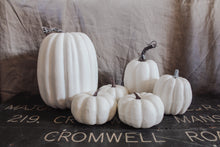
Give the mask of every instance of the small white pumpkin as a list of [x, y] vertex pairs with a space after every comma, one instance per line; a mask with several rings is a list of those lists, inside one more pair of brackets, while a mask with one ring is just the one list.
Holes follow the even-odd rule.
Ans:
[[144, 48], [139, 59], [134, 59], [127, 64], [124, 75], [124, 83], [125, 87], [127, 87], [129, 92], [131, 93], [136, 92], [153, 92], [154, 85], [157, 79], [158, 81], [159, 77], [159, 72], [157, 64], [152, 60], [146, 60], [145, 53], [148, 50], [156, 47], [156, 42], [152, 42], [150, 45]]
[[127, 96], [125, 95], [128, 95], [128, 91], [126, 87], [120, 85], [116, 85], [114, 80], [112, 80], [112, 84], [105, 85], [99, 88], [99, 94], [100, 94], [104, 93], [103, 94], [107, 93], [111, 95], [115, 98], [116, 98], [117, 102], [121, 97]]
[[159, 96], [161, 99], [164, 105], [165, 109], [165, 114], [170, 114], [175, 115], [180, 114], [184, 114], [190, 105], [192, 100], [192, 92], [190, 83], [185, 78], [179, 77], [179, 70], [176, 69], [174, 75], [175, 76], [168, 75], [164, 75], [156, 82], [153, 93]]
[[86, 34], [78, 32], [74, 32], [72, 33], [53, 33], [47, 36], [43, 41], [40, 48], [39, 52], [37, 68], [37, 74], [38, 84], [41, 96], [44, 102], [48, 105], [54, 108], [59, 108], [63, 109], [66, 108], [70, 108], [71, 102], [71, 97], [78, 93], [83, 92], [87, 92], [92, 90], [96, 90], [98, 85], [98, 67], [97, 63], [96, 52], [92, 42]]
[[151, 94], [153, 93], [147, 93], [143, 92], [138, 94], [136, 93], [129, 95], [126, 96], [120, 99], [118, 103], [118, 112], [120, 120], [124, 123], [133, 127], [138, 128], [149, 128], [160, 123], [162, 121], [164, 113], [164, 108], [163, 104], [161, 100], [158, 96]]
[[76, 120], [81, 123], [89, 125], [102, 124], [106, 123], [106, 122], [111, 120], [114, 116], [116, 112], [117, 104], [116, 100], [112, 95], [106, 94], [98, 94], [97, 96], [97, 91], [94, 95], [90, 92], [86, 93], [84, 93], [78, 94], [73, 97], [71, 108], [71, 111], [75, 119]]

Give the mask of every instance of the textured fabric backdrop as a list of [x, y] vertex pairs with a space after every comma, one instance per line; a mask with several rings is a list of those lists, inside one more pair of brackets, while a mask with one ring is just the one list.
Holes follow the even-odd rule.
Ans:
[[132, 59], [138, 56], [147, 43], [154, 39], [159, 43], [157, 48], [148, 52], [146, 58], [155, 60], [159, 67], [160, 75], [167, 73], [172, 75], [175, 68], [180, 68], [180, 75], [188, 79], [192, 86], [194, 94], [206, 93], [210, 92], [215, 93], [220, 93], [220, 12], [220, 0], [133, 0], [40, 0], [36, 1], [14, 0], [0, 0], [0, 96], [3, 101], [21, 92], [27, 92], [33, 94], [39, 93], [37, 83], [36, 69], [38, 52], [40, 44], [45, 35], [41, 29], [42, 26], [59, 28], [66, 32], [78, 31], [86, 33], [92, 40], [96, 49], [99, 69], [99, 86], [110, 82], [108, 78], [114, 76], [118, 84], [122, 84], [123, 74], [126, 64]]

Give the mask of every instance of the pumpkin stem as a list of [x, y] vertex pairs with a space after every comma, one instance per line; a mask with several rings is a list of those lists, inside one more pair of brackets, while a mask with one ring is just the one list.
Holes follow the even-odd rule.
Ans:
[[97, 89], [95, 93], [94, 92], [93, 96], [97, 96], [99, 89]]
[[62, 30], [57, 28], [54, 28], [42, 27], [43, 32], [47, 35], [53, 32], [59, 33], [63, 31]]
[[145, 54], [147, 50], [148, 52], [148, 50], [156, 47], [157, 46], [157, 42], [156, 41], [152, 41], [149, 45], [148, 43], [148, 46], [143, 49], [141, 55], [139, 59], [139, 61], [144, 62], [142, 61], [146, 61], [146, 57]]
[[136, 99], [141, 99], [141, 98], [135, 91], [134, 94], [136, 97]]
[[175, 69], [174, 76], [174, 78], [178, 78], [179, 76], [179, 70], [177, 69]]
[[114, 77], [111, 78], [112, 87], [116, 87], [116, 85]]

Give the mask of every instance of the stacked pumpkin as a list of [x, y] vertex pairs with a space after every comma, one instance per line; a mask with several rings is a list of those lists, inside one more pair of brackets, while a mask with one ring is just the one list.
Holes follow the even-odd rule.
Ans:
[[168, 75], [159, 76], [159, 71], [156, 63], [152, 60], [146, 60], [145, 54], [148, 50], [156, 47], [156, 42], [154, 41], [149, 44], [142, 52], [140, 57], [129, 62], [125, 70], [124, 81], [124, 86], [116, 85], [112, 79], [112, 84], [106, 85], [97, 90], [98, 78], [98, 68], [95, 48], [92, 42], [86, 34], [82, 33], [52, 33], [45, 38], [42, 43], [39, 51], [37, 71], [39, 89], [42, 98], [46, 104], [54, 108], [71, 108], [71, 111], [74, 117], [78, 122], [90, 125], [99, 124], [103, 124], [112, 119], [116, 113], [117, 107], [118, 109], [119, 119], [124, 123], [137, 128], [148, 128], [158, 124], [162, 121], [164, 114], [171, 114], [175, 115], [185, 113], [191, 103], [192, 97], [192, 93], [190, 84], [186, 79], [179, 77], [179, 71], [175, 70], [174, 76]]

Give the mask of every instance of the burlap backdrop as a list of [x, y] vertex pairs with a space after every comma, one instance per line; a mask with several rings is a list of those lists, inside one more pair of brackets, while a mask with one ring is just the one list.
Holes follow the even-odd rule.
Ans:
[[141, 51], [149, 41], [154, 40], [158, 41], [158, 47], [154, 50], [147, 52], [147, 58], [155, 60], [159, 67], [160, 75], [167, 73], [172, 74], [175, 68], [180, 68], [180, 75], [188, 79], [192, 86], [194, 94], [205, 93], [209, 92], [216, 93], [220, 93], [220, 26], [220, 1], [216, 0], [123, 0], [56, 0], [40, 0], [31, 2], [18, 0], [0, 0], [0, 7], [0, 94], [3, 101], [21, 92], [27, 92], [33, 94], [39, 93], [37, 83], [36, 70], [37, 58], [40, 44], [45, 35], [41, 29], [42, 26], [59, 28], [66, 32], [80, 31], [86, 33], [91, 39], [95, 46], [97, 54], [99, 70], [99, 86], [109, 82], [109, 77], [114, 76], [118, 84], [122, 84], [122, 78], [125, 66], [132, 59], [138, 56]]

